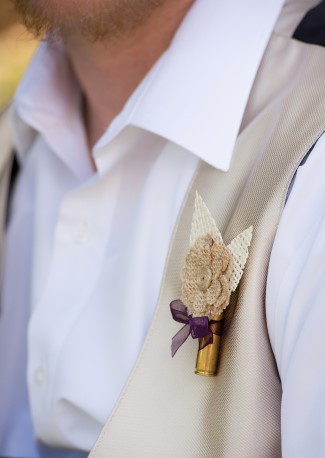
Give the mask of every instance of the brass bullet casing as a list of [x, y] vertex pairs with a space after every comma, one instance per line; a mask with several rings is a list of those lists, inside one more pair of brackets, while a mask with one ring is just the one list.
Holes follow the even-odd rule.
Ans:
[[[218, 362], [221, 340], [221, 332], [218, 332], [218, 334], [213, 334], [213, 343], [207, 345], [202, 349], [198, 351], [196, 362], [196, 367], [195, 374], [208, 377], [212, 377], [217, 375]], [[212, 318], [212, 320], [217, 321], [220, 329], [222, 324], [223, 318], [223, 313], [219, 315]]]

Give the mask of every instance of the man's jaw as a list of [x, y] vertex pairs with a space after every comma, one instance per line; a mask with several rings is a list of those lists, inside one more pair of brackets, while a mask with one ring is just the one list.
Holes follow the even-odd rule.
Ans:
[[26, 27], [38, 38], [42, 38], [50, 36], [63, 36], [71, 31], [75, 31], [86, 39], [91, 42], [102, 41], [108, 41], [122, 37], [132, 32], [142, 25], [150, 17], [154, 10], [163, 4], [167, 0], [48, 0], [45, 2], [42, 0], [11, 0], [15, 8], [21, 16]]

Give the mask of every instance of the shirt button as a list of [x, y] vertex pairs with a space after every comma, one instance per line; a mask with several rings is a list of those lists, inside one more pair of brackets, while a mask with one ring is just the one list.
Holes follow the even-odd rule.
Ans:
[[44, 368], [40, 367], [38, 368], [37, 368], [34, 374], [34, 378], [37, 385], [42, 386], [46, 381], [46, 372]]
[[80, 224], [76, 225], [75, 232], [75, 241], [79, 244], [85, 244], [89, 241], [90, 237], [90, 234], [88, 226], [86, 223], [78, 223]]

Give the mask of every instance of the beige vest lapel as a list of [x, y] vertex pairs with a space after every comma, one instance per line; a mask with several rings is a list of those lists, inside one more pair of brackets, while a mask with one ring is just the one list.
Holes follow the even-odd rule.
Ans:
[[[280, 410], [281, 388], [266, 329], [264, 299], [268, 261], [275, 232], [291, 178], [305, 154], [323, 131], [325, 62], [323, 50], [280, 37], [273, 37], [269, 50], [259, 71], [238, 140], [231, 170], [226, 175], [203, 163], [190, 188], [172, 240], [157, 309], [140, 356], [113, 413], [108, 420], [90, 456], [94, 458], [121, 457], [253, 457], [274, 458], [280, 456]], [[172, 321], [169, 310], [170, 301], [180, 297], [180, 274], [188, 247], [194, 199], [196, 189], [201, 194], [217, 222], [226, 243], [253, 223], [254, 232], [249, 261], [237, 294], [229, 308], [218, 376], [214, 378], [196, 377], [193, 372], [198, 343], [189, 338], [172, 360], [170, 354], [170, 340], [181, 326]], [[275, 75], [272, 71], [274, 50], [277, 56], [283, 54], [287, 60]], [[259, 115], [252, 120], [250, 114], [252, 104], [262, 103]], [[287, 91], [285, 84], [291, 77], [293, 82]], [[273, 88], [278, 98], [272, 99]], [[266, 99], [261, 103], [259, 93]]]

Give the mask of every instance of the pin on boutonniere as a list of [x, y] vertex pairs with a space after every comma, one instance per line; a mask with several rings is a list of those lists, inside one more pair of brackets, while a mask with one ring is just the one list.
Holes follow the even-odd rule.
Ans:
[[171, 347], [172, 357], [191, 334], [192, 338], [200, 340], [196, 363], [196, 374], [208, 376], [216, 376], [219, 351], [222, 332], [223, 314], [229, 304], [231, 292], [235, 291], [242, 276], [248, 256], [248, 248], [251, 242], [253, 229], [251, 226], [234, 238], [230, 244], [226, 246], [211, 214], [203, 200], [197, 193], [190, 237], [190, 249], [185, 260], [185, 264], [182, 274], [182, 283], [181, 298], [171, 302], [170, 309], [174, 320], [184, 324], [180, 331], [173, 337]]

